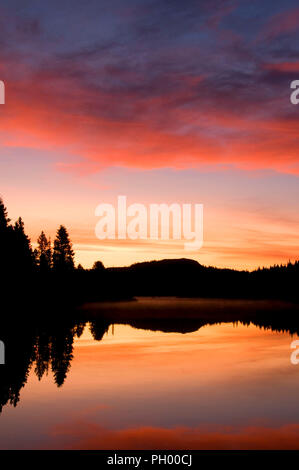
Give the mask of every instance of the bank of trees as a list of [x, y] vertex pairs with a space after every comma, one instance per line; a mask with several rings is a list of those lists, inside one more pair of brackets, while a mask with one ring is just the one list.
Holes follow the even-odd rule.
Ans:
[[102, 262], [97, 260], [91, 269], [84, 269], [81, 265], [75, 267], [73, 246], [67, 228], [63, 225], [59, 225], [53, 243], [43, 230], [37, 238], [36, 247], [32, 248], [31, 239], [26, 235], [23, 221], [21, 217], [13, 224], [9, 217], [2, 199], [0, 197], [0, 279], [2, 279], [2, 298], [7, 304], [21, 302], [27, 299], [44, 306], [45, 302], [50, 305], [59, 301], [65, 301], [69, 303], [76, 303], [92, 299], [99, 300], [103, 298], [114, 298], [119, 295], [110, 279]]
[[68, 231], [65, 226], [61, 225], [57, 231], [53, 245], [43, 230], [37, 240], [37, 248], [33, 250], [30, 239], [25, 232], [24, 223], [21, 217], [12, 225], [2, 199], [0, 199], [0, 251], [1, 263], [0, 268], [3, 273], [17, 275], [21, 273], [28, 274], [39, 271], [39, 272], [46, 273], [52, 270], [56, 272], [70, 272], [75, 269], [74, 258], [74, 253]]
[[80, 265], [75, 268], [73, 247], [66, 227], [60, 224], [53, 243], [42, 230], [37, 240], [37, 247], [33, 249], [29, 238], [25, 232], [23, 220], [20, 218], [13, 224], [9, 218], [2, 199], [0, 199], [0, 273], [4, 290], [4, 298], [17, 298], [20, 293], [44, 299], [85, 301], [132, 298], [134, 296], [166, 296], [232, 298], [278, 298], [298, 301], [299, 262], [255, 270], [251, 272], [206, 267], [193, 260], [183, 259], [146, 262], [122, 268], [105, 268], [101, 261], [96, 261], [91, 269], [85, 269]]

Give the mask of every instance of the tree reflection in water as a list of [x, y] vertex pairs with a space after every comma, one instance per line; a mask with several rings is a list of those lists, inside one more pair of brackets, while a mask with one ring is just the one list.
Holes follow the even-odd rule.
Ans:
[[188, 333], [196, 331], [203, 326], [227, 322], [239, 322], [244, 325], [254, 324], [256, 326], [278, 332], [299, 333], [299, 326], [295, 316], [276, 315], [275, 318], [259, 313], [245, 319], [235, 317], [215, 318], [211, 320], [197, 318], [163, 319], [156, 318], [136, 319], [125, 321], [116, 321], [103, 315], [99, 318], [92, 315], [90, 319], [85, 313], [80, 315], [77, 311], [63, 311], [54, 314], [56, 316], [45, 315], [42, 321], [39, 315], [33, 315], [30, 319], [20, 316], [20, 312], [11, 315], [2, 322], [0, 336], [5, 345], [5, 365], [0, 365], [0, 413], [5, 405], [9, 404], [16, 406], [20, 399], [20, 392], [27, 382], [30, 371], [33, 367], [35, 373], [39, 380], [51, 370], [55, 383], [59, 388], [65, 383], [73, 357], [73, 349], [74, 339], [81, 336], [87, 323], [95, 341], [101, 341], [111, 325], [115, 323], [127, 324], [135, 328], [154, 331]]

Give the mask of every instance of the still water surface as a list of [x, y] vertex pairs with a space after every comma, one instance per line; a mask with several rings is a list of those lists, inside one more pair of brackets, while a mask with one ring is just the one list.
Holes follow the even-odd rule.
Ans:
[[110, 449], [205, 448], [299, 448], [299, 367], [290, 363], [290, 343], [299, 336], [262, 329], [251, 324], [247, 326], [237, 323], [225, 323], [203, 326], [198, 330], [187, 334], [144, 330], [121, 324], [110, 325], [101, 340], [96, 340], [93, 329], [88, 322], [74, 338], [69, 365], [62, 384], [58, 387], [51, 368], [38, 379], [36, 361], [31, 364], [27, 381], [20, 391], [20, 398], [16, 407], [8, 403], [3, 408], [0, 417], [0, 448], [5, 449]]

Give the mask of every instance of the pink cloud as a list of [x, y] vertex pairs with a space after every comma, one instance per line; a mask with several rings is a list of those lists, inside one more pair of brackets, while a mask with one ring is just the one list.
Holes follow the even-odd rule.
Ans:
[[[204, 80], [203, 76], [185, 76], [169, 77], [169, 81], [177, 86], [160, 92], [139, 96], [135, 90], [107, 90], [88, 87], [53, 69], [48, 77], [46, 72], [39, 72], [35, 77], [21, 82], [11, 81], [7, 88], [7, 104], [0, 118], [2, 146], [27, 147], [38, 149], [58, 150], [69, 156], [67, 161], [63, 160], [56, 165], [59, 171], [70, 171], [80, 174], [97, 172], [107, 166], [120, 166], [144, 169], [171, 167], [176, 169], [205, 167], [212, 164], [221, 167], [231, 165], [243, 169], [271, 169], [281, 172], [299, 174], [299, 164], [297, 148], [297, 134], [298, 120], [275, 116], [259, 115], [261, 102], [244, 101], [233, 94], [223, 97], [220, 93], [214, 101], [208, 101], [202, 91], [199, 100], [198, 91]], [[273, 101], [276, 108], [281, 103]]]
[[267, 23], [263, 34], [270, 39], [271, 39], [281, 34], [290, 33], [297, 31], [298, 27], [299, 17], [299, 8], [297, 7], [275, 15], [271, 17]]
[[299, 72], [299, 62], [282, 62], [278, 63], [273, 63], [265, 64], [264, 67], [265, 69], [270, 70], [287, 73], [292, 72]]

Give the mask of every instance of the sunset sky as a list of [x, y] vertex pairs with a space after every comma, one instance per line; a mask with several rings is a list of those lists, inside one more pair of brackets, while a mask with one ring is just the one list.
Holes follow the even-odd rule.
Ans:
[[[152, 0], [22, 1], [2, 0], [0, 8], [0, 79], [6, 84], [6, 104], [0, 107], [0, 191], [12, 220], [22, 215], [27, 232], [34, 243], [42, 228], [53, 239], [58, 225], [63, 224], [68, 228], [76, 253], [76, 262], [89, 267], [99, 258], [107, 266], [125, 265], [138, 261], [167, 258], [190, 257], [204, 264], [248, 269], [299, 259], [299, 107], [290, 103], [290, 82], [299, 79], [299, 5], [297, 0], [212, 0], [208, 1]], [[183, 241], [158, 242], [150, 241], [99, 241], [95, 235], [95, 207], [102, 202], [116, 204], [118, 195], [126, 195], [129, 203], [204, 203], [204, 245], [197, 253], [184, 252]]]

